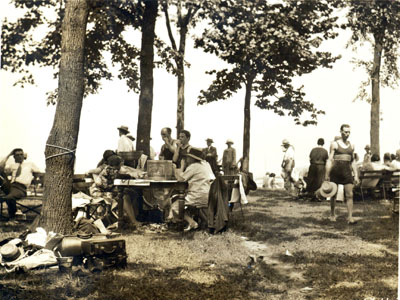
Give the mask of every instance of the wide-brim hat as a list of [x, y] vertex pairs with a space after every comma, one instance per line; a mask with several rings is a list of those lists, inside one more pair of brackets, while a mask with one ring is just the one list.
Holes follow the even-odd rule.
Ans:
[[207, 138], [206, 141], [209, 142], [214, 143], [213, 139], [209, 138]]
[[229, 139], [227, 139], [226, 144], [234, 144], [233, 140]]
[[320, 194], [324, 197], [326, 198], [334, 196], [337, 192], [338, 187], [336, 183], [332, 182], [324, 181], [326, 182], [323, 182], [320, 188]]
[[186, 152], [185, 156], [193, 157], [192, 158], [197, 160], [199, 161], [204, 160], [204, 155], [202, 149], [196, 148], [191, 147], [190, 149], [189, 147], [187, 154]]
[[282, 146], [286, 145], [290, 145], [290, 142], [286, 139], [285, 138], [282, 142]]
[[130, 134], [128, 134], [127, 137], [133, 141], [135, 141], [135, 137], [134, 137]]
[[117, 129], [121, 131], [123, 131], [129, 133], [129, 131], [128, 126], [125, 126], [123, 125], [117, 128]]

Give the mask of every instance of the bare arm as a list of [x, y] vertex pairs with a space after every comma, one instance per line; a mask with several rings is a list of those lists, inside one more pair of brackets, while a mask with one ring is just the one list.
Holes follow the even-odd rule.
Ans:
[[[354, 158], [353, 158], [351, 166], [353, 171], [354, 177], [354, 184], [357, 185], [358, 185], [360, 181], [359, 180], [358, 172], [356, 162]], [[355, 153], [355, 149], [353, 144], [352, 146], [353, 150], [353, 153]]]
[[330, 177], [330, 173], [333, 163], [333, 159], [335, 151], [337, 147], [337, 143], [336, 142], [332, 142], [330, 146], [329, 156], [326, 162], [326, 166], [325, 179], [327, 181], [329, 181]]
[[176, 146], [173, 157], [173, 162], [175, 162], [176, 163], [179, 157], [179, 153], [181, 145], [179, 139], [176, 143]]

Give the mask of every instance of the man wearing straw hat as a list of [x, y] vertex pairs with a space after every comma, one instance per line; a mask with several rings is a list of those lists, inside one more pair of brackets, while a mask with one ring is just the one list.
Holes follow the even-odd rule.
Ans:
[[224, 174], [225, 175], [234, 175], [237, 173], [236, 156], [236, 150], [231, 146], [234, 142], [230, 139], [229, 138], [226, 142], [227, 146], [223, 153], [222, 166]]
[[[203, 208], [207, 208], [208, 204], [208, 199], [211, 183], [215, 178], [208, 163], [204, 162], [204, 157], [202, 149], [191, 147], [189, 145], [189, 148], [185, 154], [185, 170], [177, 169], [175, 171], [175, 175], [178, 181], [184, 181], [188, 182], [188, 189], [185, 198], [185, 205], [201, 209]], [[188, 231], [193, 230], [198, 228], [198, 224], [185, 210], [184, 215], [184, 219], [189, 225], [183, 230]], [[174, 216], [177, 216], [179, 212], [179, 205], [177, 200], [170, 206]]]
[[130, 152], [134, 151], [134, 146], [132, 140], [127, 137], [127, 134], [129, 134], [129, 130], [127, 126], [121, 126], [117, 128], [119, 130], [119, 134], [120, 138], [119, 138], [117, 151], [120, 152]]
[[[349, 225], [356, 224], [356, 222], [353, 218], [352, 214], [353, 210], [353, 186], [359, 184], [359, 179], [354, 157], [355, 147], [348, 139], [350, 134], [350, 126], [347, 124], [343, 124], [340, 128], [341, 138], [331, 143], [329, 157], [326, 164], [326, 171], [325, 180], [344, 185], [345, 197], [347, 206], [348, 214], [347, 220]], [[336, 221], [335, 209], [336, 201], [336, 197], [331, 197], [331, 221]], [[352, 178], [354, 173], [354, 179]]]

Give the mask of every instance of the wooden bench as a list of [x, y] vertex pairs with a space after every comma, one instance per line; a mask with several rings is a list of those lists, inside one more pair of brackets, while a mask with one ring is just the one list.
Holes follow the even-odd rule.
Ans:
[[359, 180], [360, 178], [360, 187], [362, 199], [364, 202], [364, 192], [369, 190], [376, 191], [381, 191], [382, 195], [385, 200], [389, 197], [389, 198], [393, 198], [393, 188], [398, 188], [400, 180], [400, 170], [393, 170], [395, 171], [387, 170], [364, 170], [366, 171], [361, 170]]

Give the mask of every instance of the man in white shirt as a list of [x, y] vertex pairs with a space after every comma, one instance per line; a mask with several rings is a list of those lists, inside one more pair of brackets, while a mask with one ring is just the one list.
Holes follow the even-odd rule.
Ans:
[[284, 155], [281, 166], [282, 168], [282, 176], [284, 180], [285, 184], [284, 185], [286, 190], [290, 192], [291, 193], [293, 193], [294, 187], [293, 185], [295, 180], [292, 177], [292, 172], [294, 168], [295, 164], [294, 153], [294, 148], [286, 138], [282, 142], [282, 147], [284, 154]]
[[[179, 169], [175, 169], [175, 175], [178, 181], [184, 181], [188, 182], [188, 189], [185, 198], [185, 205], [200, 208], [207, 208], [208, 204], [208, 196], [210, 189], [211, 183], [215, 178], [210, 166], [204, 159], [202, 149], [189, 147], [188, 151], [185, 154], [186, 166], [183, 172]], [[184, 219], [188, 222], [188, 226], [184, 230], [187, 231], [198, 228], [198, 225], [189, 214], [185, 210]], [[178, 200], [172, 204], [171, 209], [175, 216], [177, 216], [179, 212]]]
[[120, 138], [119, 138], [117, 151], [120, 152], [131, 152], [135, 150], [134, 147], [132, 140], [127, 137], [127, 135], [129, 132], [129, 130], [127, 126], [120, 126], [119, 128], [118, 126], [119, 134]]
[[[16, 148], [4, 159], [0, 163], [0, 182], [1, 190], [6, 194], [0, 198], [0, 201], [6, 201], [8, 208], [9, 219], [14, 219], [16, 211], [16, 200], [20, 199], [26, 196], [26, 192], [31, 183], [33, 179], [35, 174], [40, 172], [36, 165], [30, 162], [24, 161], [24, 151], [20, 148]], [[10, 166], [6, 167], [6, 163], [10, 156], [14, 156], [15, 163], [11, 164]], [[12, 176], [10, 180], [8, 180], [8, 176]]]

